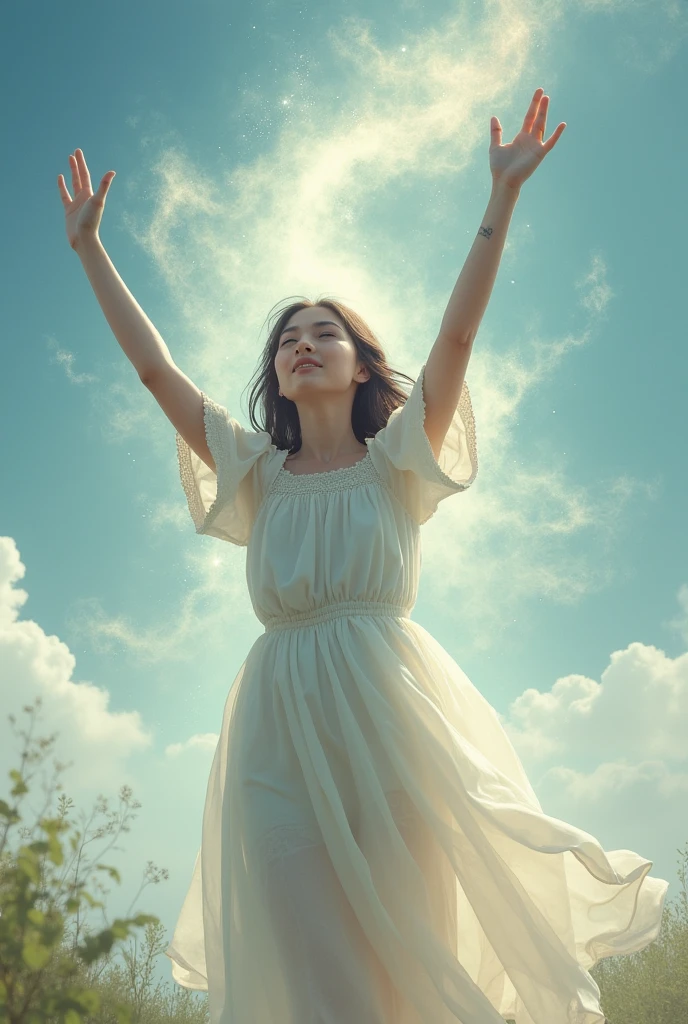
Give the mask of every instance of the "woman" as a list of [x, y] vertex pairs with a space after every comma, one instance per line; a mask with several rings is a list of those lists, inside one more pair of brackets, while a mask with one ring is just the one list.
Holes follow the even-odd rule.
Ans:
[[[175, 427], [181, 477], [196, 531], [247, 547], [247, 580], [254, 609], [264, 628], [229, 691], [206, 796], [201, 848], [168, 952], [178, 984], [208, 991], [212, 1024], [501, 1024], [602, 1024], [598, 987], [588, 971], [600, 957], [639, 950], [657, 936], [667, 883], [649, 876], [650, 862], [629, 851], [605, 852], [592, 835], [544, 813], [495, 712], [444, 649], [410, 617], [419, 584], [420, 528], [443, 499], [470, 487], [478, 468], [474, 418], [465, 373], [521, 187], [563, 133], [563, 122], [544, 143], [548, 97], [538, 88], [514, 142], [503, 147], [499, 120], [492, 118], [490, 159], [493, 187], [487, 211], [426, 362], [408, 395], [396, 384], [378, 341], [357, 313], [332, 300], [291, 302], [271, 328], [250, 407], [254, 430], [247, 430], [183, 374], [113, 268], [96, 234], [113, 172], [108, 172], [94, 196], [82, 151], [71, 158], [75, 200], [59, 178], [69, 235], [119, 343]], [[262, 424], [253, 414], [260, 401]]]

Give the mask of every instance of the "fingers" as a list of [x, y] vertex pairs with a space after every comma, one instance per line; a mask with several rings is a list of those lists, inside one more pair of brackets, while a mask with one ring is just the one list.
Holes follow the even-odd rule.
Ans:
[[78, 147], [74, 153], [69, 156], [70, 165], [72, 173], [72, 183], [75, 196], [83, 188], [87, 188], [92, 191], [91, 180], [87, 165], [82, 150]]
[[542, 88], [538, 88], [535, 92], [530, 104], [522, 125], [522, 131], [526, 132], [530, 132], [532, 128], [540, 106], [540, 103], [544, 95], [544, 91]]
[[113, 171], [106, 174], [101, 181], [98, 191], [98, 193], [100, 200], [104, 201], [116, 172]]
[[491, 119], [491, 146], [501, 146], [502, 140], [502, 127], [499, 120], [495, 115]]
[[545, 154], [547, 154], [553, 147], [556, 143], [566, 127], [566, 122], [560, 123], [552, 134], [550, 138], [544, 145]]
[[[69, 155], [69, 159], [72, 176], [72, 184], [75, 197], [83, 188], [87, 188], [92, 194], [93, 191], [90, 176], [82, 149], [77, 148], [74, 153]], [[64, 176], [60, 173], [57, 180], [58, 186], [63, 204], [67, 207], [73, 202], [72, 198], [66, 186]], [[110, 171], [102, 178], [99, 187], [100, 198], [104, 199], [116, 172]]]
[[537, 116], [535, 120], [534, 129], [535, 135], [540, 137], [540, 141], [543, 141], [546, 128], [546, 122], [549, 99], [549, 96], [543, 95], [541, 99]]
[[92, 191], [91, 180], [83, 152], [80, 148], [75, 149], [75, 155], [80, 174], [81, 188], [86, 187]]
[[70, 154], [69, 160], [72, 176], [72, 186], [75, 196], [81, 189], [81, 183], [79, 169], [74, 154]]
[[65, 207], [71, 204], [72, 200], [68, 190], [65, 185], [64, 178], [62, 174], [60, 174], [57, 179], [58, 185], [63, 203]]

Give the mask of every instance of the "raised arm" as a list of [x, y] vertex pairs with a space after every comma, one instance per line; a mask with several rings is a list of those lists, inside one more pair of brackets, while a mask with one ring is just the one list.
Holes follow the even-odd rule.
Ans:
[[74, 195], [73, 201], [60, 174], [58, 180], [65, 213], [68, 242], [79, 257], [106, 319], [123, 351], [136, 370], [141, 381], [154, 396], [175, 428], [205, 463], [215, 472], [215, 465], [207, 446], [205, 435], [202, 394], [196, 386], [175, 364], [164, 340], [131, 293], [115, 268], [99, 237], [99, 227], [108, 190], [115, 172], [108, 172], [102, 179], [97, 192], [93, 194], [88, 168], [82, 151], [78, 149], [70, 157]]
[[173, 359], [164, 340], [123, 281], [98, 236], [79, 242], [76, 251], [107, 321], [126, 356], [133, 365], [144, 385], [161, 366], [173, 364]]
[[533, 95], [520, 131], [509, 144], [502, 145], [502, 127], [497, 117], [492, 117], [489, 160], [492, 177], [492, 191], [481, 225], [452, 293], [441, 323], [440, 331], [427, 359], [424, 377], [425, 430], [436, 457], [440, 451], [460, 396], [473, 344], [493, 290], [510, 223], [522, 186], [554, 146], [567, 125], [562, 121], [545, 143], [544, 138], [549, 99], [541, 87]]

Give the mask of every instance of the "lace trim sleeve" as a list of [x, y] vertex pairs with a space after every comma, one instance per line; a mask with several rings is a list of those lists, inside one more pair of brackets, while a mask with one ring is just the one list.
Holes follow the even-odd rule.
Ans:
[[259, 469], [264, 456], [276, 450], [267, 431], [248, 431], [228, 413], [227, 409], [202, 392], [206, 441], [216, 467], [214, 473], [177, 431], [176, 441], [180, 478], [196, 533], [208, 535], [242, 546], [248, 543], [253, 521], [263, 493], [264, 479]]
[[478, 471], [478, 457], [475, 419], [468, 385], [464, 382], [457, 405], [437, 460], [424, 427], [426, 408], [423, 391], [425, 365], [424, 363], [405, 404], [392, 412], [387, 424], [370, 443], [369, 449], [375, 452], [379, 470], [386, 473], [387, 483], [413, 519], [420, 525], [428, 521], [437, 509], [439, 502], [450, 495], [464, 491], [473, 483]]

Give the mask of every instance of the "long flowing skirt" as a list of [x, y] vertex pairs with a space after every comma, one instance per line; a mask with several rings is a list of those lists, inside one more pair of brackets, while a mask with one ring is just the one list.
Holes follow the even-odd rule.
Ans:
[[602, 957], [635, 952], [657, 937], [668, 883], [650, 876], [651, 862], [629, 850], [605, 851], [593, 836], [544, 812], [497, 714], [448, 653], [418, 623], [399, 617], [341, 616], [311, 626], [266, 632], [254, 643], [229, 692], [207, 790], [201, 840], [191, 882], [168, 950], [174, 979], [182, 986], [208, 991], [211, 1024], [497, 1024], [603, 1024], [598, 987], [588, 971]]

